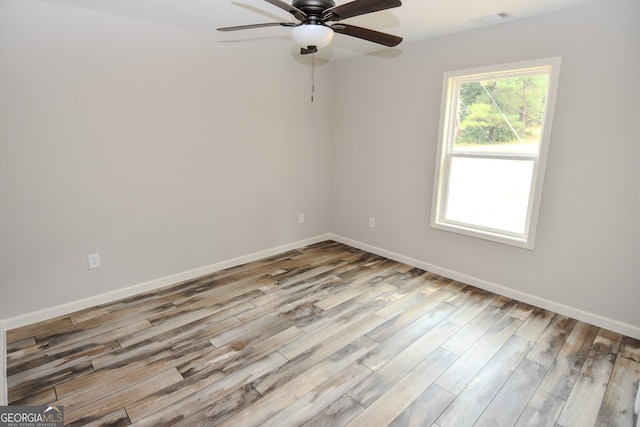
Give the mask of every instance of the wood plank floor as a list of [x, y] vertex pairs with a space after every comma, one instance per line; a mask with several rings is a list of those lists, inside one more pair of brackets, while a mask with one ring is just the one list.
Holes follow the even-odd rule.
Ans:
[[206, 277], [7, 332], [7, 369], [10, 405], [64, 405], [66, 426], [124, 425], [157, 426], [455, 426], [632, 426], [635, 391], [640, 380], [640, 341], [350, 247], [328, 241], [218, 272]]

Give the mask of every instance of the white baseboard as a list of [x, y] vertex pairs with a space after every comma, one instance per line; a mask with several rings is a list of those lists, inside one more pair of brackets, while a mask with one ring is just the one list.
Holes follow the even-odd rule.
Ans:
[[640, 340], [640, 327], [628, 324], [553, 301], [439, 266], [337, 235], [326, 234], [280, 246], [169, 276], [99, 295], [15, 317], [3, 320], [5, 331], [95, 306], [107, 303], [203, 276], [231, 267], [254, 261], [290, 250], [331, 239], [381, 256], [419, 268], [508, 297], [626, 335]]
[[569, 306], [501, 285], [422, 261], [340, 236], [331, 234], [331, 239], [344, 244], [428, 271], [504, 296], [545, 309], [628, 336], [640, 340], [640, 326], [635, 326]]
[[318, 236], [231, 259], [202, 267], [164, 277], [110, 292], [83, 299], [3, 320], [5, 330], [8, 330], [42, 321], [99, 305], [115, 301], [142, 293], [152, 291], [164, 287], [205, 276], [218, 271], [254, 261], [312, 244], [331, 239], [329, 234]]

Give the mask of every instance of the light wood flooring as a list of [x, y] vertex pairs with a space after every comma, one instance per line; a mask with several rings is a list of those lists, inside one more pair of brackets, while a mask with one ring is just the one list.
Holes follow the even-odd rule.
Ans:
[[633, 404], [640, 377], [640, 341], [347, 246], [328, 241], [218, 272], [206, 277], [7, 332], [9, 403], [32, 405], [64, 405], [66, 426], [118, 425], [163, 426], [455, 426], [632, 426]]

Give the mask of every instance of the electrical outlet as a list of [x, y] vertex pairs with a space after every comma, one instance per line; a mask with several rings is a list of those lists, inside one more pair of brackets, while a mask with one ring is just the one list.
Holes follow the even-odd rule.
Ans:
[[298, 216], [298, 220], [299, 224], [303, 224], [305, 220], [304, 215], [305, 214], [301, 213]]
[[369, 217], [369, 222], [368, 224], [370, 228], [375, 228], [375, 218], [373, 217]]
[[88, 255], [88, 260], [90, 270], [91, 269], [97, 268], [101, 266], [100, 257], [98, 253], [94, 253], [96, 254], [92, 254]]

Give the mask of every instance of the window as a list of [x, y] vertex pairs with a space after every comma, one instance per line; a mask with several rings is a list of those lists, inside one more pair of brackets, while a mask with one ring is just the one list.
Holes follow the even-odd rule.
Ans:
[[431, 220], [431, 227], [531, 249], [533, 247], [552, 121], [560, 64], [560, 57], [444, 73], [441, 119]]

